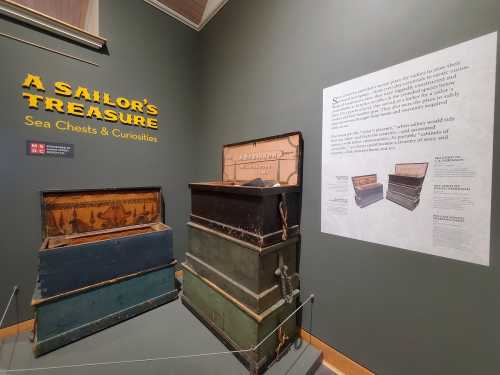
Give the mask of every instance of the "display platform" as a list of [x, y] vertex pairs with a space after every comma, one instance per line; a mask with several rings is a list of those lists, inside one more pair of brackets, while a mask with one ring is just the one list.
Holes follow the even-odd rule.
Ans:
[[[0, 342], [0, 375], [4, 369], [22, 369], [46, 367], [55, 367], [88, 363], [114, 362], [141, 359], [228, 351], [226, 347], [177, 300], [134, 318], [38, 358], [34, 358], [32, 351], [31, 334], [23, 333]], [[248, 374], [248, 370], [231, 354], [201, 357], [183, 359], [175, 359], [118, 364], [102, 366], [87, 366], [67, 368], [54, 368], [41, 371], [30, 371], [29, 374], [58, 375], [64, 374], [81, 375], [113, 374], [128, 375], [170, 374], [181, 375], [204, 374], [212, 375], [229, 374]], [[267, 371], [266, 375], [279, 375], [284, 374], [309, 375], [314, 374], [321, 362], [321, 353], [306, 342], [298, 342], [283, 358]]]

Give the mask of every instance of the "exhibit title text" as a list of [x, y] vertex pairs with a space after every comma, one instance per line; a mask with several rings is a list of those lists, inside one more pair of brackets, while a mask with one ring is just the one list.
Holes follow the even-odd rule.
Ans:
[[[38, 109], [42, 108], [47, 111], [56, 112], [78, 117], [93, 119], [126, 125], [157, 130], [159, 126], [157, 117], [159, 113], [157, 106], [151, 103], [145, 98], [141, 100], [131, 99], [124, 97], [119, 97], [113, 98], [109, 93], [101, 91], [90, 89], [84, 86], [78, 86], [74, 88], [69, 84], [62, 81], [53, 82], [53, 93], [58, 96], [68, 98], [63, 100], [53, 96], [49, 96], [45, 94], [46, 90], [45, 86], [40, 76], [34, 75], [28, 72], [22, 84], [23, 88], [30, 90], [33, 88], [38, 92], [23, 91], [22, 95], [26, 100], [29, 108], [34, 109]], [[70, 101], [70, 98], [83, 102]]]

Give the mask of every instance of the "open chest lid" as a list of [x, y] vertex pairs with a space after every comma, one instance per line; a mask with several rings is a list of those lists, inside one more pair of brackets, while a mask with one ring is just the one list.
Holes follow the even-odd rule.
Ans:
[[54, 236], [77, 234], [109, 229], [126, 227], [131, 225], [160, 223], [164, 221], [161, 187], [142, 187], [140, 188], [121, 188], [61, 191], [41, 191], [42, 235], [43, 239]]
[[370, 175], [356, 176], [352, 177], [352, 181], [353, 185], [355, 188], [359, 188], [377, 183], [377, 176], [376, 174], [372, 174]]
[[425, 177], [428, 166], [427, 162], [423, 163], [401, 163], [395, 165], [395, 174], [399, 176], [421, 178]]
[[259, 178], [278, 182], [281, 186], [300, 186], [302, 177], [303, 145], [303, 140], [300, 132], [294, 132], [276, 136], [231, 144], [223, 145], [222, 162], [223, 183], [241, 184]]

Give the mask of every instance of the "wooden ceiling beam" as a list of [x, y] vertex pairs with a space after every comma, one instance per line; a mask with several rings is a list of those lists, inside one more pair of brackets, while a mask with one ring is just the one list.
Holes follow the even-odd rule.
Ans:
[[208, 0], [158, 0], [159, 2], [173, 10], [197, 25], [200, 25]]

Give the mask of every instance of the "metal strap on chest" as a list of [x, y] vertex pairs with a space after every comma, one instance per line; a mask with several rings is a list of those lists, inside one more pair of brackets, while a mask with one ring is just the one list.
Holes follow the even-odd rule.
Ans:
[[284, 263], [283, 254], [279, 252], [278, 259], [278, 267], [275, 271], [275, 275], [280, 278], [280, 283], [282, 295], [286, 302], [290, 304], [293, 300], [293, 288], [291, 278], [288, 274], [288, 267]]
[[278, 331], [277, 340], [278, 338], [278, 345], [275, 350], [275, 352], [278, 359], [283, 353], [282, 352], [290, 338], [287, 334], [285, 328], [281, 326]]
[[287, 209], [286, 196], [283, 192], [281, 195], [281, 200], [279, 204], [279, 209], [282, 222], [282, 229], [283, 231], [282, 236], [282, 240], [287, 240], [288, 236], [288, 227], [287, 220], [288, 214]]

